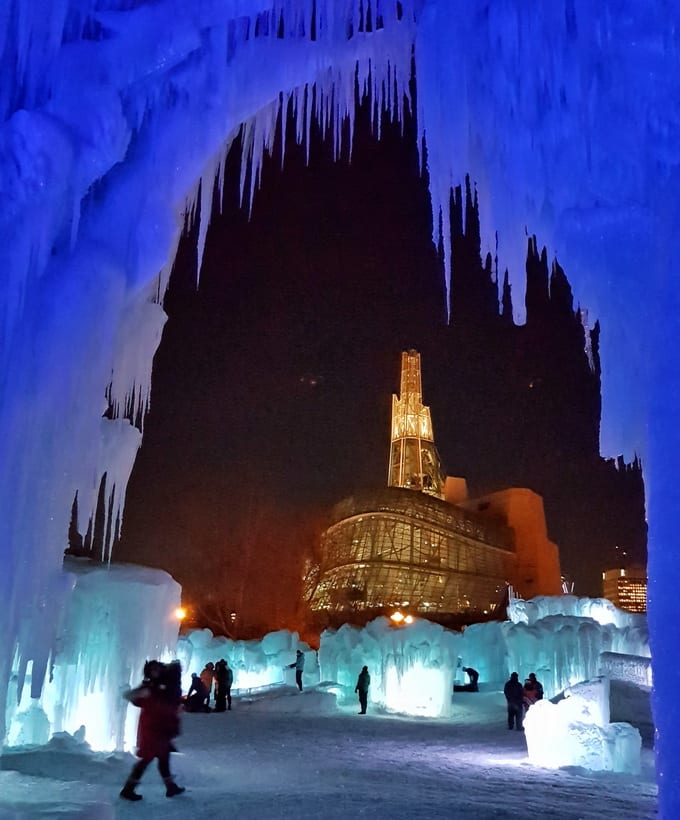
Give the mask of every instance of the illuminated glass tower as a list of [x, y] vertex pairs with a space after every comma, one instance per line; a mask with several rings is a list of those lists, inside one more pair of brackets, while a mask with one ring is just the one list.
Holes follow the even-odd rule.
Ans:
[[487, 615], [498, 603], [509, 582], [523, 595], [559, 594], [561, 577], [557, 547], [548, 540], [542, 499], [529, 489], [511, 488], [477, 498], [468, 498], [464, 479], [444, 478], [434, 441], [429, 408], [422, 404], [420, 354], [412, 350], [402, 353], [400, 397], [393, 396], [388, 487], [359, 491], [334, 506], [329, 526], [322, 535], [316, 560], [308, 562], [304, 579], [306, 599], [312, 612], [327, 614], [327, 623], [343, 623], [350, 613], [388, 612], [397, 606], [430, 617], [475, 613], [479, 616]]
[[435, 445], [429, 407], [423, 405], [421, 375], [420, 354], [413, 350], [402, 352], [400, 396], [392, 395], [391, 441], [388, 486], [417, 490], [444, 499], [444, 481], [439, 456]]

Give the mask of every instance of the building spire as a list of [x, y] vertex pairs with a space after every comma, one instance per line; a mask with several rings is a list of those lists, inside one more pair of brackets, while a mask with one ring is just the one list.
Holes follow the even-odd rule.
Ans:
[[420, 354], [413, 349], [402, 353], [400, 396], [392, 395], [391, 441], [388, 486], [399, 487], [422, 491], [440, 498], [444, 498], [444, 479], [438, 453], [434, 441], [430, 410], [422, 404], [422, 391]]

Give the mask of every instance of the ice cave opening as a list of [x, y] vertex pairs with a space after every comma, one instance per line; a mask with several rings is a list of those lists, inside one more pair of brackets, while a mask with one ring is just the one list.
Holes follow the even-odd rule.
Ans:
[[[446, 211], [449, 189], [469, 171], [494, 207], [483, 230], [487, 243], [498, 229], [502, 253], [510, 270], [521, 270], [524, 225], [548, 239], [554, 251], [569, 261], [579, 295], [610, 328], [604, 356], [602, 452], [643, 454], [649, 524], [649, 617], [653, 655], [657, 762], [662, 816], [675, 816], [680, 808], [680, 787], [672, 776], [680, 751], [674, 729], [680, 710], [674, 640], [680, 564], [677, 559], [675, 516], [680, 494], [676, 482], [679, 297], [672, 272], [678, 219], [680, 10], [672, 4], [558, 2], [528, 11], [521, 2], [452, 4], [444, 0], [251, 0], [181, 4], [169, 1], [68, 0], [46, 6], [37, 0], [16, 0], [0, 17], [1, 110], [0, 181], [4, 205], [0, 223], [1, 292], [0, 533], [5, 569], [0, 581], [4, 604], [0, 617], [0, 696], [23, 687], [30, 665], [31, 695], [39, 695], [59, 633], [63, 601], [76, 581], [62, 573], [63, 538], [76, 492], [85, 515], [95, 507], [101, 477], [107, 474], [114, 520], [122, 514], [125, 488], [143, 432], [135, 424], [148, 406], [152, 360], [164, 325], [163, 298], [187, 200], [208, 197], [233, 133], [244, 122], [251, 185], [256, 186], [263, 151], [270, 150], [278, 111], [292, 101], [302, 141], [314, 116], [339, 133], [339, 123], [354, 116], [356, 90], [370, 90], [376, 106], [400, 114], [415, 61], [419, 129], [427, 144], [433, 212]], [[207, 229], [201, 221], [199, 255]]]

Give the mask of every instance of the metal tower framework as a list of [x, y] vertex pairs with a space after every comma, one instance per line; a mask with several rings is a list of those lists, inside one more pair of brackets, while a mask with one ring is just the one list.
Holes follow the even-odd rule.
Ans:
[[417, 490], [444, 499], [444, 478], [438, 453], [434, 441], [430, 410], [422, 402], [422, 388], [420, 354], [413, 349], [402, 353], [400, 396], [392, 395], [391, 441], [388, 486]]

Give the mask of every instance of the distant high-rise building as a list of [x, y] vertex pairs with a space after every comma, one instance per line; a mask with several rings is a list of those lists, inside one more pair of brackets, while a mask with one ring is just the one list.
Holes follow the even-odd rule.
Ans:
[[603, 585], [603, 597], [609, 600], [619, 608], [630, 612], [645, 613], [647, 608], [647, 577], [646, 570], [640, 566], [633, 566], [626, 568], [618, 568], [606, 570], [602, 573]]
[[465, 478], [444, 477], [434, 440], [429, 408], [422, 404], [420, 356], [414, 349], [402, 353], [401, 396], [393, 396], [388, 487], [355, 495], [340, 502], [333, 510], [331, 526], [323, 533], [318, 561], [306, 574], [307, 599], [311, 609], [341, 617], [352, 612], [373, 613], [399, 606], [433, 617], [466, 613], [487, 614], [500, 600], [509, 583], [523, 598], [561, 593], [561, 574], [557, 546], [548, 539], [542, 498], [524, 487], [508, 489], [469, 499]]

